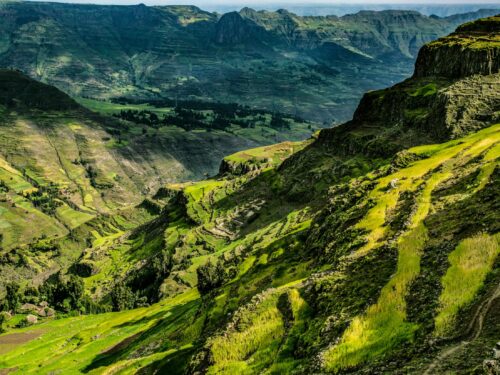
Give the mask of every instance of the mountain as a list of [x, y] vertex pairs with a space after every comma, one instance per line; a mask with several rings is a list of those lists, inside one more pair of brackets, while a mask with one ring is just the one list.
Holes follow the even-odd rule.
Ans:
[[298, 115], [307, 119], [329, 124], [349, 120], [363, 92], [388, 86], [410, 75], [418, 49], [425, 43], [452, 32], [458, 24], [495, 14], [495, 10], [484, 10], [446, 18], [428, 17], [413, 11], [365, 11], [341, 17], [300, 17], [284, 10], [275, 12], [257, 11], [248, 8], [221, 16], [188, 6], [149, 7], [143, 5], [131, 6], [104, 6], [15, 1], [1, 3], [0, 8], [0, 66], [19, 69], [31, 77], [56, 86], [71, 95], [103, 99], [122, 97], [150, 99], [162, 97], [172, 99], [231, 102]]
[[[6, 373], [167, 373], [171, 374], [338, 373], [494, 373], [499, 365], [493, 351], [499, 338], [499, 221], [500, 74], [498, 70], [500, 17], [494, 17], [461, 26], [455, 33], [426, 45], [418, 55], [414, 76], [387, 89], [365, 93], [352, 121], [322, 131], [303, 142], [286, 142], [238, 152], [224, 158], [218, 176], [197, 182], [166, 184], [139, 205], [89, 220], [62, 237], [39, 238], [36, 242], [3, 252], [0, 265], [6, 292], [3, 302], [3, 326], [8, 332], [0, 336], [0, 367]], [[0, 186], [9, 200], [17, 182], [15, 171]], [[485, 69], [483, 56], [491, 56], [490, 69]], [[61, 272], [46, 271], [56, 261]]]
[[[356, 13], [363, 10], [377, 11], [390, 10], [401, 10], [401, 4], [395, 3], [369, 3], [365, 2], [349, 3], [315, 3], [300, 3], [296, 4], [288, 3], [286, 8], [290, 11], [301, 16], [325, 16], [332, 15], [341, 16]], [[413, 10], [428, 16], [436, 15], [440, 17], [445, 17], [463, 13], [474, 12], [483, 9], [500, 9], [500, 6], [490, 1], [485, 3], [481, 2], [470, 3], [421, 3], [406, 3], [404, 9], [409, 10]], [[211, 11], [223, 13], [240, 10], [240, 6], [233, 4], [221, 5], [223, 4], [206, 4], [205, 9]], [[276, 2], [256, 3], [249, 2], [247, 4], [260, 10], [274, 11], [283, 7], [283, 3]]]

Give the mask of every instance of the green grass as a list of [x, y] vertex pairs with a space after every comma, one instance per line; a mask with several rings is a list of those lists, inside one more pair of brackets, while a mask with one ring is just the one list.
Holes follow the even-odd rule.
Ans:
[[414, 331], [419, 327], [412, 323], [406, 322], [406, 305], [405, 298], [407, 289], [411, 282], [420, 273], [420, 256], [428, 236], [423, 221], [430, 210], [430, 197], [433, 190], [439, 183], [449, 177], [449, 174], [435, 174], [427, 181], [424, 189], [417, 199], [418, 207], [412, 218], [412, 223], [408, 232], [401, 236], [398, 241], [398, 263], [396, 273], [382, 290], [377, 303], [369, 307], [364, 315], [355, 318], [343, 336], [340, 344], [326, 351], [323, 356], [326, 368], [335, 372], [347, 368], [353, 367], [385, 354], [402, 343], [412, 340]]
[[[463, 138], [447, 142], [442, 144], [428, 145], [416, 147], [408, 151], [425, 157], [425, 159], [417, 161], [406, 168], [380, 179], [376, 188], [370, 193], [369, 198], [373, 199], [376, 203], [375, 205], [361, 221], [357, 224], [357, 228], [368, 231], [367, 244], [358, 251], [358, 255], [362, 255], [374, 248], [378, 241], [382, 240], [386, 234], [388, 228], [384, 225], [386, 218], [386, 213], [395, 207], [399, 194], [406, 190], [414, 190], [422, 180], [422, 176], [455, 157], [461, 152], [465, 150], [465, 156], [471, 157], [476, 156], [493, 145], [500, 141], [500, 125], [495, 125]], [[387, 186], [393, 180], [398, 180], [397, 188], [386, 191]]]
[[435, 95], [437, 92], [437, 84], [435, 83], [430, 83], [426, 85], [421, 87], [420, 87], [411, 93], [409, 94], [413, 97], [423, 96], [424, 97]]
[[440, 296], [439, 300], [440, 304], [439, 312], [435, 319], [435, 334], [439, 336], [443, 336], [449, 333], [454, 328], [454, 324], [461, 308], [472, 302], [477, 292], [482, 286], [486, 276], [490, 272], [497, 257], [500, 253], [500, 233], [492, 236], [485, 234], [479, 234], [479, 235], [463, 240], [449, 256], [450, 267], [445, 275], [442, 279], [443, 291]]
[[[104, 370], [97, 365], [100, 358], [103, 362], [107, 357], [103, 354], [125, 340], [145, 331], [153, 335], [155, 325], [160, 324], [167, 330], [171, 330], [175, 325], [178, 318], [186, 314], [199, 296], [194, 288], [189, 292], [146, 308], [137, 309], [118, 313], [111, 313], [54, 320], [46, 320], [34, 327], [17, 330], [16, 333], [32, 332], [40, 336], [25, 342], [10, 345], [0, 358], [0, 368], [12, 368], [12, 374], [32, 374], [49, 373], [62, 371], [66, 374], [80, 374], [87, 368], [94, 368], [89, 373], [100, 373]], [[158, 359], [167, 357], [181, 348], [174, 348], [156, 351], [150, 355], [141, 356], [135, 360], [121, 360], [118, 349], [115, 356], [116, 361], [108, 367], [108, 371], [114, 371], [114, 368], [131, 371], [139, 364], [144, 366]], [[0, 348], [2, 342], [9, 334], [0, 335]]]
[[70, 229], [74, 229], [87, 222], [93, 219], [96, 216], [85, 212], [77, 211], [65, 204], [57, 208], [56, 212], [56, 216], [59, 220], [67, 225]]
[[291, 155], [301, 150], [309, 144], [311, 143], [311, 139], [307, 141], [299, 142], [285, 142], [268, 146], [265, 146], [239, 152], [226, 157], [225, 160], [237, 163], [248, 163], [257, 165], [261, 163], [271, 166], [277, 166], [285, 159]]
[[249, 311], [241, 310], [240, 313], [242, 321], [239, 322], [243, 329], [234, 330], [223, 336], [219, 336], [212, 341], [210, 346], [213, 357], [214, 364], [208, 371], [209, 374], [229, 373], [250, 374], [258, 372], [268, 364], [276, 354], [279, 347], [280, 341], [284, 333], [284, 323], [280, 312], [277, 307], [278, 294], [275, 293], [265, 299], [265, 301], [258, 305], [255, 311]]
[[145, 110], [153, 112], [157, 114], [169, 114], [173, 112], [173, 108], [165, 107], [167, 108], [158, 108], [148, 104], [122, 104], [114, 103], [107, 101], [103, 101], [85, 98], [77, 97], [76, 101], [83, 106], [93, 111], [107, 115], [111, 115], [127, 110], [135, 110], [140, 111]]
[[[431, 193], [442, 182], [453, 176], [452, 172], [455, 165], [478, 156], [485, 152], [489, 156], [500, 139], [500, 126], [496, 125], [457, 141], [453, 141], [442, 144], [418, 147], [409, 151], [428, 157], [390, 175], [380, 178], [375, 189], [369, 194], [369, 198], [375, 200], [376, 204], [356, 226], [368, 232], [366, 245], [348, 257], [354, 259], [365, 256], [371, 250], [383, 244], [389, 228], [385, 222], [387, 212], [395, 207], [400, 193], [404, 191], [413, 191], [417, 196], [417, 207], [412, 216], [409, 230], [399, 237], [397, 244], [398, 250], [398, 264], [396, 273], [382, 291], [377, 303], [369, 307], [366, 313], [354, 319], [342, 337], [340, 343], [327, 350], [323, 354], [326, 369], [336, 372], [364, 363], [387, 353], [402, 343], [411, 341], [418, 326], [412, 323], [406, 322], [406, 305], [405, 298], [407, 289], [411, 282], [420, 272], [420, 257], [427, 238], [427, 230], [423, 223], [431, 208]], [[386, 188], [392, 180], [397, 180], [396, 187], [391, 189]], [[421, 183], [423, 187], [422, 191], [417, 190]], [[441, 168], [440, 172], [435, 171], [437, 167]]]

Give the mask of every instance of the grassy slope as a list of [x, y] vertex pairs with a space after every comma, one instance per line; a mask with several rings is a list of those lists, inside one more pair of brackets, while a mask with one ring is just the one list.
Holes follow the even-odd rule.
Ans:
[[[205, 173], [214, 174], [223, 156], [234, 151], [274, 140], [306, 138], [310, 131], [307, 124], [293, 123], [290, 131], [282, 133], [265, 126], [254, 129], [241, 129], [237, 127], [228, 132], [185, 131], [175, 127], [167, 127], [156, 130], [151, 128], [148, 134], [142, 134], [142, 127], [132, 124], [124, 124], [120, 135], [110, 135], [99, 121], [92, 120], [93, 116], [83, 113], [71, 99], [58, 91], [52, 95], [54, 102], [44, 102], [43, 90], [52, 89], [11, 71], [2, 71], [0, 79], [4, 88], [13, 92], [2, 92], [2, 100], [7, 101], [10, 94], [20, 102], [31, 100], [28, 104], [46, 109], [28, 110], [21, 106], [15, 111], [2, 106], [0, 145], [0, 180], [6, 184], [8, 191], [3, 194], [0, 203], [3, 214], [0, 225], [4, 230], [0, 246], [6, 249], [31, 243], [42, 237], [56, 238], [62, 236], [100, 214], [107, 213], [139, 203], [144, 194], [155, 190], [163, 183], [201, 177]], [[25, 195], [44, 188], [50, 184], [56, 184], [59, 191], [58, 201], [60, 205], [54, 215], [48, 215], [35, 208]], [[96, 110], [109, 114], [129, 107], [108, 103], [82, 99], [83, 103]], [[157, 113], [170, 112], [170, 108], [154, 108]], [[149, 106], [130, 106], [146, 110]], [[31, 91], [30, 99], [21, 96]], [[64, 108], [66, 101], [71, 108]], [[90, 167], [94, 176], [89, 176]]]
[[[339, 143], [339, 130], [325, 131], [316, 140], [278, 165], [272, 165], [256, 173], [231, 175], [194, 183], [167, 185], [150, 202], [164, 207], [153, 220], [129, 232], [127, 227], [97, 221], [94, 243], [85, 255], [97, 261], [99, 272], [86, 280], [87, 287], [105, 295], [114, 280], [125, 277], [122, 270], [155, 256], [161, 250], [167, 251], [173, 260], [170, 272], [159, 288], [160, 296], [170, 296], [157, 305], [124, 313], [72, 318], [90, 329], [81, 337], [59, 327], [70, 320], [44, 320], [39, 326], [48, 329], [40, 338], [0, 335], [4, 353], [0, 367], [21, 366], [19, 371], [48, 372], [63, 364], [76, 372], [133, 372], [142, 367], [144, 371], [193, 371], [259, 373], [263, 371], [280, 373], [322, 371], [391, 370], [418, 371], [424, 360], [427, 338], [463, 331], [467, 318], [490, 291], [498, 266], [498, 197], [500, 125], [494, 125], [467, 136], [440, 144], [419, 146], [393, 156], [366, 157], [377, 129], [354, 122]], [[228, 273], [224, 284], [207, 297], [199, 298], [196, 291], [196, 269], [209, 261], [222, 261]], [[455, 292], [449, 283], [457, 278], [470, 279], [469, 294], [452, 306], [447, 302]], [[38, 369], [23, 352], [43, 339], [54, 339], [43, 351]], [[281, 146], [234, 156], [239, 162], [253, 164], [255, 156], [281, 154]], [[479, 330], [472, 340], [477, 351], [488, 349], [495, 342]], [[423, 88], [407, 92], [409, 98], [434, 97], [434, 88], [427, 83]], [[477, 243], [487, 243], [486, 257], [462, 258], [464, 248], [477, 253]], [[397, 125], [389, 122], [380, 139], [388, 143]], [[481, 366], [482, 356], [473, 354], [467, 368]], [[414, 355], [414, 363], [408, 365], [408, 357]], [[100, 322], [104, 315], [111, 325]], [[140, 319], [127, 322], [137, 313]]]
[[[191, 251], [191, 264], [204, 264], [209, 257], [230, 259], [236, 248], [246, 254], [237, 264], [237, 276], [218, 292], [217, 299], [202, 301], [192, 289], [150, 307], [126, 312], [49, 321], [18, 332], [42, 332], [40, 338], [17, 344], [8, 344], [8, 353], [2, 355], [1, 367], [18, 367], [19, 373], [42, 373], [61, 368], [100, 373], [106, 365], [107, 371], [125, 373], [144, 367], [169, 369], [179, 354], [185, 365], [193, 344], [200, 345], [195, 340], [204, 332], [210, 332], [213, 324], [219, 325], [227, 311], [231, 311], [249, 296], [257, 294], [248, 305], [243, 304], [234, 314], [223, 336], [215, 336], [205, 344], [213, 354], [213, 363], [208, 372], [227, 372], [254, 373], [265, 369], [286, 372], [305, 364], [292, 358], [298, 336], [309, 336], [313, 327], [304, 325], [303, 320], [310, 319], [307, 304], [300, 295], [304, 294], [302, 280], [312, 271], [303, 260], [295, 264], [296, 271], [280, 275], [277, 269], [291, 267], [297, 260], [291, 253], [305, 254], [294, 238], [309, 227], [308, 215], [301, 209], [289, 213], [284, 221], [268, 220], [269, 224], [232, 242], [217, 242], [214, 236], [201, 231], [202, 227], [210, 229], [215, 217], [223, 217], [235, 212], [218, 204], [226, 196], [228, 187], [237, 190], [243, 181], [229, 180], [225, 182], [204, 182], [186, 187], [185, 192], [188, 198], [188, 214], [202, 224], [190, 228], [173, 222], [166, 231], [181, 230], [186, 251]], [[409, 283], [419, 272], [419, 260], [429, 236], [425, 227], [425, 220], [430, 210], [440, 210], [430, 197], [439, 186], [463, 171], [464, 166], [479, 157], [478, 171], [498, 165], [498, 158], [493, 156], [500, 140], [500, 124], [465, 138], [438, 145], [418, 147], [410, 151], [426, 158], [390, 174], [375, 178], [374, 188], [368, 198], [383, 205], [382, 211], [375, 204], [356, 225], [367, 228], [367, 238], [380, 231], [379, 241], [370, 242], [345, 258], [348, 263], [360, 262], [384, 243], [389, 229], [384, 218], [373, 220], [376, 212], [383, 216], [390, 211], [386, 205], [397, 203], [380, 190], [397, 177], [400, 182], [394, 190], [400, 195], [405, 191], [415, 192], [416, 205], [407, 228], [396, 243], [399, 255], [396, 272], [382, 289], [378, 300], [363, 313], [356, 317], [342, 336], [341, 342], [322, 353], [326, 369], [332, 370], [346, 368], [386, 354], [403, 342], [411, 340], [418, 325], [405, 320], [405, 300]], [[460, 199], [466, 200], [487, 186], [483, 181], [484, 175], [478, 174], [478, 181]], [[443, 279], [442, 301], [451, 291], [447, 281], [455, 272], [455, 261], [451, 261], [449, 272]], [[476, 289], [493, 264], [489, 261], [483, 264], [471, 288]], [[195, 238], [203, 238], [214, 247], [209, 255], [194, 246]], [[196, 281], [190, 274], [195, 268], [173, 271], [188, 283]], [[265, 285], [276, 288], [266, 290], [259, 286], [267, 278]], [[449, 307], [446, 311], [448, 319], [454, 319]], [[246, 243], [251, 243], [250, 253], [245, 253]], [[212, 212], [209, 207], [222, 207]], [[78, 325], [80, 334], [73, 333]], [[5, 342], [8, 335], [0, 336]], [[30, 349], [33, 355], [25, 356]]]
[[[380, 244], [380, 240], [384, 238], [387, 230], [385, 214], [395, 207], [398, 195], [405, 191], [415, 189], [424, 184], [417, 198], [417, 207], [413, 214], [406, 233], [398, 239], [398, 268], [391, 280], [382, 291], [377, 304], [370, 307], [364, 316], [356, 318], [345, 333], [339, 345], [335, 346], [324, 354], [327, 368], [338, 369], [355, 366], [363, 362], [382, 355], [402, 342], [412, 340], [413, 334], [417, 327], [410, 323], [405, 322], [405, 296], [410, 282], [419, 272], [420, 257], [428, 236], [427, 229], [423, 223], [430, 210], [430, 196], [439, 184], [453, 176], [454, 165], [478, 156], [500, 141], [498, 125], [459, 141], [441, 145], [437, 147], [423, 146], [409, 151], [418, 154], [427, 154], [432, 153], [430, 157], [416, 163], [412, 166], [385, 177], [379, 182], [378, 189], [386, 187], [390, 181], [397, 179], [399, 186], [388, 193], [384, 192], [374, 198], [378, 204], [369, 211], [366, 222], [360, 221], [361, 228], [369, 230], [368, 243], [352, 256], [362, 256]], [[492, 266], [491, 261], [484, 265], [489, 272]], [[496, 166], [497, 161], [488, 161]], [[433, 172], [436, 168], [442, 170]]]

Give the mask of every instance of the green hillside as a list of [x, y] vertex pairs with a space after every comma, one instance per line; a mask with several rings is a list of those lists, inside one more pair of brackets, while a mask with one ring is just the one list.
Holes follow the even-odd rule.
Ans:
[[0, 3], [0, 66], [20, 69], [31, 77], [51, 84], [74, 96], [108, 99], [122, 96], [148, 99], [162, 97], [175, 99], [238, 103], [274, 111], [296, 114], [307, 119], [329, 124], [350, 119], [362, 93], [391, 85], [410, 75], [417, 52], [422, 45], [452, 31], [460, 23], [495, 14], [493, 9], [447, 18], [428, 17], [412, 11], [363, 12], [342, 17], [301, 17], [283, 10], [276, 12], [258, 12], [248, 8], [223, 15], [209, 13], [195, 7], [183, 6], [148, 7], [143, 5], [129, 6], [104, 6], [22, 1]]
[[153, 194], [166, 183], [197, 179], [216, 174], [222, 157], [245, 148], [285, 140], [305, 139], [318, 126], [295, 117], [231, 105], [219, 105], [198, 102], [184, 103], [185, 107], [166, 106], [170, 103], [140, 104], [125, 104], [79, 99], [83, 104], [106, 117], [83, 108], [65, 94], [51, 86], [39, 83], [15, 71], [0, 70], [0, 108], [2, 115], [0, 122], [0, 218], [2, 259], [0, 281], [0, 290], [4, 290], [6, 281], [42, 280], [59, 269], [65, 269], [78, 260], [83, 250], [91, 244], [107, 243], [106, 237], [115, 239], [151, 217], [150, 211], [156, 209], [146, 205], [136, 208], [147, 196]]
[[[451, 36], [422, 48], [413, 77], [389, 88], [365, 94], [351, 122], [317, 132], [311, 139], [264, 146], [228, 154], [222, 161], [218, 175], [195, 182], [162, 182], [144, 199], [137, 191], [137, 173], [125, 173], [132, 161], [119, 151], [135, 145], [121, 132], [121, 140], [101, 147], [102, 138], [91, 134], [112, 130], [116, 120], [100, 124], [99, 117], [75, 117], [63, 127], [59, 122], [71, 109], [19, 115], [22, 101], [4, 108], [12, 122], [2, 127], [2, 137], [11, 130], [29, 152], [28, 135], [42, 133], [57, 152], [71, 146], [69, 131], [86, 134], [85, 150], [95, 156], [79, 158], [95, 165], [83, 179], [80, 162], [66, 169], [63, 155], [57, 168], [20, 167], [23, 158], [12, 149], [0, 166], [6, 177], [0, 179], [1, 228], [15, 219], [28, 228], [26, 215], [44, 215], [39, 224], [25, 230], [41, 230], [42, 223], [56, 233], [1, 251], [0, 266], [4, 291], [2, 328], [7, 331], [0, 335], [0, 370], [9, 374], [89, 373], [94, 374], [220, 374], [401, 373], [416, 374], [483, 373], [499, 364], [492, 354], [500, 334], [500, 243], [500, 116], [500, 71], [485, 69], [481, 56], [489, 54], [494, 68], [499, 60], [498, 16], [463, 26]], [[133, 120], [171, 112], [170, 108], [141, 103], [86, 103]], [[32, 142], [37, 164], [48, 163], [45, 141]], [[106, 167], [115, 170], [120, 165], [125, 174], [110, 187]], [[446, 75], [450, 60], [466, 67]], [[458, 39], [481, 38], [482, 46], [464, 41], [455, 49]], [[78, 107], [79, 116], [90, 115], [84, 108]]]

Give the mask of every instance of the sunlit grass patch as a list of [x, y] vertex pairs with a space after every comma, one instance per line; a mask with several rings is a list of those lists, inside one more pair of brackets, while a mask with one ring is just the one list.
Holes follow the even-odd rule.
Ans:
[[56, 212], [56, 216], [71, 229], [77, 228], [79, 226], [93, 219], [96, 216], [83, 212], [77, 211], [65, 204], [57, 208]]
[[479, 234], [461, 242], [452, 253], [450, 253], [448, 258], [451, 265], [446, 274], [442, 279], [443, 291], [439, 299], [440, 303], [439, 313], [435, 320], [435, 331], [436, 335], [444, 335], [450, 332], [453, 327], [460, 308], [465, 306], [473, 300], [477, 292], [481, 287], [485, 278], [492, 268], [496, 258], [500, 252], [500, 234], [492, 236], [485, 234]]
[[261, 371], [272, 362], [279, 348], [281, 340], [285, 332], [285, 328], [282, 316], [277, 306], [279, 293], [272, 292], [261, 298], [265, 299], [252, 308], [243, 308], [238, 312], [237, 327], [224, 334], [213, 339], [210, 346], [214, 364], [209, 370], [208, 374], [231, 373], [255, 373]]
[[252, 149], [239, 152], [226, 157], [225, 160], [238, 163], [242, 163], [249, 162], [258, 164], [264, 162], [275, 166], [291, 155], [299, 151], [311, 143], [311, 139], [306, 141], [298, 142], [285, 142], [272, 145]]
[[417, 208], [412, 217], [408, 232], [400, 237], [397, 244], [398, 250], [398, 264], [396, 273], [384, 287], [376, 304], [369, 307], [365, 314], [354, 319], [342, 338], [339, 344], [327, 350], [323, 355], [326, 369], [334, 371], [352, 367], [387, 353], [402, 343], [413, 340], [413, 334], [418, 327], [417, 325], [406, 321], [406, 303], [405, 298], [410, 282], [420, 273], [420, 257], [428, 237], [423, 221], [429, 213], [431, 193], [438, 184], [450, 176], [450, 173], [436, 173], [429, 178], [417, 199]]
[[[368, 195], [377, 203], [357, 225], [357, 227], [368, 231], [367, 244], [357, 251], [356, 256], [365, 254], [376, 246], [378, 241], [384, 238], [388, 228], [384, 225], [387, 211], [395, 207], [400, 193], [408, 190], [413, 191], [421, 182], [425, 174], [439, 167], [455, 157], [465, 150], [464, 156], [475, 157], [500, 140], [500, 125], [495, 125], [463, 138], [435, 145], [419, 146], [408, 151], [427, 158], [417, 161], [405, 168], [380, 179], [376, 188]], [[397, 181], [396, 186], [388, 191], [387, 187], [393, 181]]]
[[414, 97], [420, 96], [424, 96], [425, 97], [435, 95], [437, 92], [437, 84], [435, 83], [430, 83], [426, 85], [421, 87], [420, 87], [411, 93], [410, 95]]
[[[0, 360], [0, 368], [13, 368], [12, 374], [34, 374], [60, 372], [67, 374], [80, 374], [97, 359], [116, 345], [141, 332], [145, 332], [161, 320], [167, 328], [176, 327], [177, 319], [185, 314], [190, 307], [189, 303], [193, 303], [199, 296], [195, 288], [189, 292], [153, 305], [149, 307], [115, 313], [108, 313], [45, 321], [34, 327], [30, 327], [18, 330], [17, 332], [42, 332], [39, 337], [22, 344], [3, 354]], [[163, 357], [172, 353], [167, 350], [151, 357], [143, 357], [138, 361], [145, 365], [156, 358]], [[116, 362], [123, 371], [128, 368], [133, 369], [136, 361], [128, 362]], [[97, 367], [89, 373], [101, 373], [102, 368]]]

